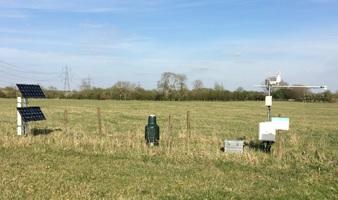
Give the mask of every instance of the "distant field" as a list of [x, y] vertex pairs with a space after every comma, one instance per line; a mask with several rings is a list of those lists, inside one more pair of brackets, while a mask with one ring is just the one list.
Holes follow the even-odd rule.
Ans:
[[[233, 139], [244, 138], [248, 142], [255, 142], [258, 137], [258, 123], [266, 120], [266, 110], [263, 102], [168, 102], [61, 100], [50, 100], [32, 101], [31, 105], [40, 105], [49, 120], [42, 122], [32, 123], [30, 127], [36, 131], [27, 137], [16, 137], [16, 99], [0, 99], [0, 199], [273, 199], [338, 199], [338, 104], [281, 102], [275, 102], [273, 109], [273, 114], [291, 117], [290, 131], [279, 134], [278, 141], [274, 146], [272, 154], [267, 154], [246, 147], [244, 155], [223, 154], [220, 150], [224, 139]], [[144, 128], [149, 114], [156, 114], [161, 128], [161, 147], [149, 149], [144, 143]], [[187, 110], [191, 112], [191, 139], [187, 138], [186, 119]], [[102, 133], [98, 129], [97, 108], [101, 108], [102, 124]], [[173, 116], [170, 129], [168, 120], [169, 115]], [[68, 113], [68, 122], [64, 118], [65, 109]]]

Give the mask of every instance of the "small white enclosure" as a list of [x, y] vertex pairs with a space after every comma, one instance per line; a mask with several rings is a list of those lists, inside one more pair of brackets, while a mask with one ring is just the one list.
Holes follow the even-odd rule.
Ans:
[[259, 140], [262, 141], [271, 141], [275, 142], [276, 138], [276, 130], [275, 126], [273, 122], [263, 122], [259, 124]]
[[265, 101], [265, 105], [268, 106], [272, 106], [272, 96], [266, 96]]
[[224, 152], [231, 153], [243, 153], [244, 145], [244, 141], [242, 140], [225, 140], [224, 143]]
[[274, 126], [276, 130], [280, 130], [287, 131], [289, 130], [289, 118], [283, 117], [272, 117], [271, 120], [273, 124], [274, 122]]

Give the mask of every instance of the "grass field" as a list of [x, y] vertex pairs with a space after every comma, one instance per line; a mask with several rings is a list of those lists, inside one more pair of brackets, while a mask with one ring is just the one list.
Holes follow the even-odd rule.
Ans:
[[[226, 154], [220, 151], [224, 139], [233, 139], [244, 138], [248, 142], [258, 140], [258, 123], [266, 119], [266, 111], [263, 102], [166, 102], [49, 100], [33, 101], [30, 105], [40, 105], [49, 120], [42, 122], [32, 123], [30, 127], [36, 131], [24, 138], [16, 136], [16, 100], [0, 99], [1, 114], [0, 119], [0, 199], [273, 199], [338, 199], [338, 104], [279, 102], [274, 104], [273, 113], [277, 115], [288, 116], [291, 120], [290, 131], [280, 133], [272, 153], [268, 154], [246, 147], [244, 155]], [[149, 114], [156, 114], [161, 128], [161, 145], [156, 148], [148, 148], [144, 143], [144, 128]], [[187, 137], [186, 120], [187, 111], [191, 112], [191, 138]], [[97, 107], [101, 108], [102, 124], [102, 132], [98, 131]], [[63, 116], [66, 109], [68, 113], [68, 120]], [[170, 114], [172, 118], [171, 128], [168, 121]]]

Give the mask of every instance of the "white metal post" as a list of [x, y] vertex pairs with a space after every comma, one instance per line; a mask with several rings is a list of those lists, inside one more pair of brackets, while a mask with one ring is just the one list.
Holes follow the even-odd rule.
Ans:
[[[17, 135], [22, 136], [24, 133], [24, 126], [22, 118], [18, 110], [17, 112]], [[17, 108], [21, 108], [22, 106], [22, 99], [21, 97], [17, 97]]]
[[[271, 109], [272, 105], [268, 105], [268, 121], [271, 121], [271, 111], [272, 107]], [[272, 96], [272, 88], [270, 87], [272, 87], [269, 82], [268, 91], [268, 96]], [[271, 101], [272, 103], [272, 100]]]
[[[17, 112], [17, 135], [22, 136], [22, 135], [26, 135], [28, 127], [28, 124], [26, 123], [22, 120], [22, 116], [20, 114], [18, 110]], [[26, 98], [18, 97], [17, 98], [17, 108], [27, 107], [28, 100]]]

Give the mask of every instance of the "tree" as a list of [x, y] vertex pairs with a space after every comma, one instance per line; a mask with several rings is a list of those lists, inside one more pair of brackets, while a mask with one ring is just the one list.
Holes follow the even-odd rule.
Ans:
[[160, 81], [158, 81], [158, 91], [162, 93], [164, 98], [166, 99], [173, 100], [178, 91], [180, 92], [179, 95], [182, 96], [177, 98], [180, 99], [181, 99], [185, 93], [185, 92], [187, 89], [186, 83], [187, 77], [183, 74], [177, 74], [170, 72], [166, 72], [162, 74], [161, 77]]
[[63, 91], [59, 91], [56, 87], [52, 86], [50, 86], [46, 88], [43, 88], [44, 92], [48, 99], [49, 98], [64, 98], [65, 96]]
[[120, 100], [122, 99], [127, 100], [130, 95], [131, 97], [131, 93], [135, 91], [136, 85], [130, 82], [126, 81], [119, 81], [112, 87], [117, 90], [119, 95]]
[[323, 101], [332, 103], [336, 102], [336, 100], [334, 96], [330, 91], [327, 91], [323, 93]]
[[215, 82], [214, 86], [214, 90], [219, 91], [224, 91], [224, 87], [223, 84], [216, 82]]
[[186, 75], [182, 74], [176, 74], [176, 83], [179, 88], [178, 87], [179, 91], [183, 91], [183, 90], [187, 89], [186, 81], [187, 79]]
[[6, 95], [2, 90], [1, 88], [0, 93], [0, 98], [6, 98]]
[[238, 87], [233, 93], [233, 99], [236, 100], [243, 101], [248, 100], [249, 96], [248, 92], [245, 91], [243, 87]]
[[3, 92], [6, 96], [6, 98], [15, 98], [17, 96], [17, 92], [16, 87], [5, 87], [3, 90]]
[[175, 91], [175, 74], [170, 72], [166, 72], [162, 74], [161, 77], [160, 81], [158, 81], [158, 89], [163, 95], [166, 100], [171, 94], [174, 89]]
[[178, 91], [179, 89], [179, 93], [178, 100], [183, 100], [187, 98], [188, 88], [186, 84], [186, 83], [187, 78], [186, 75], [182, 74], [176, 74], [176, 79], [178, 87], [179, 85]]
[[[290, 94], [289, 99], [294, 99], [300, 101], [300, 100], [304, 100], [304, 99], [309, 92], [310, 94], [310, 90], [307, 88], [291, 88], [290, 90]], [[301, 86], [303, 85], [299, 85], [297, 86]]]
[[[291, 92], [292, 91], [288, 88], [274, 88], [272, 91], [272, 96], [276, 99], [282, 100], [291, 99], [290, 97], [289, 99]], [[289, 85], [286, 81], [282, 80], [279, 85], [282, 86], [287, 86]], [[266, 91], [267, 93], [267, 90]]]
[[204, 88], [204, 84], [203, 84], [202, 80], [195, 80], [193, 83], [193, 90], [198, 90]]
[[242, 87], [238, 87], [236, 90], [236, 92], [243, 92], [244, 90], [244, 88]]
[[276, 99], [283, 100], [288, 99], [288, 93], [290, 93], [289, 91], [291, 90], [287, 88], [281, 88], [273, 92], [273, 94], [272, 94], [274, 99]]
[[217, 82], [215, 82], [214, 86], [214, 90], [212, 91], [210, 91], [210, 95], [212, 100], [216, 100], [219, 101], [224, 99], [225, 91], [223, 84], [221, 84]]

